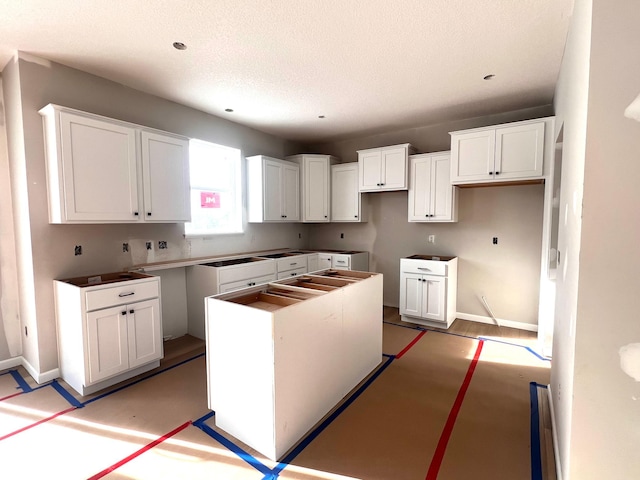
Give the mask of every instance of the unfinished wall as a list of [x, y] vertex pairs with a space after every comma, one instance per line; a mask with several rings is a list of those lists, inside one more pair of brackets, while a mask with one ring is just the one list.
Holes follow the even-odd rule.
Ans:
[[[538, 320], [538, 294], [539, 290], [544, 186], [540, 185], [491, 187], [461, 189], [459, 195], [459, 223], [408, 223], [407, 192], [385, 192], [368, 194], [370, 206], [369, 222], [365, 224], [334, 224], [312, 227], [310, 231], [311, 246], [319, 248], [343, 248], [368, 250], [371, 255], [371, 269], [384, 274], [384, 301], [386, 305], [398, 306], [400, 257], [417, 253], [451, 255], [459, 256], [458, 295], [457, 311], [471, 318], [482, 317], [486, 320], [489, 314], [480, 300], [480, 295], [485, 295], [495, 316], [534, 329]], [[551, 106], [405, 130], [332, 144], [315, 145], [310, 150], [316, 153], [329, 153], [340, 157], [343, 162], [357, 161], [357, 150], [401, 143], [412, 143], [420, 153], [450, 150], [450, 131], [465, 129], [551, 115]], [[435, 244], [426, 243], [429, 234], [437, 236]], [[498, 237], [498, 245], [491, 244], [494, 236]], [[345, 239], [340, 239], [340, 233], [345, 233]]]

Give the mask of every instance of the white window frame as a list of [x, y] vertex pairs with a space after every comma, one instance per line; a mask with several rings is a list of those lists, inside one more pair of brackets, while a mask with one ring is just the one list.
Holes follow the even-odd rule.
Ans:
[[[190, 139], [190, 146], [190, 203], [192, 222], [184, 223], [185, 238], [197, 238], [224, 235], [232, 235], [243, 234], [245, 227], [243, 196], [244, 183], [243, 178], [243, 157], [240, 149], [197, 139]], [[200, 209], [196, 207], [198, 201], [194, 195], [194, 190], [200, 192], [204, 190], [214, 191], [223, 194], [228, 193], [232, 198], [220, 197], [224, 201], [232, 201], [236, 206], [235, 219], [223, 229], [211, 229], [204, 226], [198, 227], [194, 225], [205, 209]], [[211, 151], [211, 161], [215, 162], [218, 155], [223, 155], [227, 154], [233, 157], [233, 165], [229, 168], [233, 171], [228, 175], [234, 177], [235, 191], [226, 184], [218, 184], [214, 181], [207, 181], [210, 174], [203, 174], [204, 166], [197, 167], [195, 156], [207, 149]], [[218, 213], [217, 209], [211, 209], [212, 214]]]

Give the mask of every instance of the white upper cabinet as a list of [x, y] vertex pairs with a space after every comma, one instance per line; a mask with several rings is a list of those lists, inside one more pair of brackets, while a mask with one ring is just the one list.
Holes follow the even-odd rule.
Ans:
[[300, 212], [299, 165], [295, 163], [261, 155], [247, 157], [248, 216], [248, 222], [298, 222], [300, 218]]
[[145, 221], [156, 222], [190, 222], [190, 195], [189, 160], [189, 145], [187, 140], [176, 136], [143, 130], [141, 134], [142, 154], [142, 167], [144, 187], [144, 213]]
[[457, 188], [450, 183], [450, 152], [433, 153], [414, 155], [410, 156], [410, 183], [408, 195], [408, 221], [413, 222], [457, 222]]
[[359, 178], [359, 191], [364, 192], [403, 190], [408, 190], [408, 156], [416, 151], [409, 143], [399, 145], [362, 150], [358, 150]]
[[301, 218], [302, 222], [324, 223], [330, 221], [330, 216], [331, 208], [330, 203], [331, 197], [330, 170], [331, 166], [339, 161], [339, 159], [330, 155], [316, 154], [300, 154], [302, 155], [287, 156], [286, 160], [297, 163], [300, 167], [301, 203]]
[[359, 192], [359, 174], [358, 163], [354, 162], [350, 163], [340, 164], [331, 166], [331, 222], [366, 222], [366, 198]]
[[40, 111], [44, 122], [50, 223], [78, 223], [181, 222], [190, 221], [188, 138], [148, 129], [132, 124], [50, 104]]
[[525, 180], [543, 177], [545, 120], [533, 120], [470, 130], [451, 132], [451, 183], [456, 184], [463, 184], [486, 183]]

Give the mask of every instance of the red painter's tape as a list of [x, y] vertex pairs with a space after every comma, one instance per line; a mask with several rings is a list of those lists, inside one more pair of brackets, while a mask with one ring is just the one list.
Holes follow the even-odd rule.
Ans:
[[0, 398], [0, 401], [2, 401], [18, 396], [23, 394], [25, 392], [18, 392], [13, 394]]
[[65, 410], [59, 412], [32, 424], [26, 426], [20, 429], [0, 437], [0, 441], [8, 438], [39, 425], [56, 418], [59, 416], [74, 410], [76, 409], [76, 407], [72, 407]]
[[443, 460], [446, 449], [458, 415], [460, 410], [467, 390], [469, 386], [480, 356], [484, 342], [483, 340], [479, 340], [477, 348], [473, 359], [469, 366], [468, 370], [451, 410], [443, 430], [426, 476], [426, 480], [436, 480]]
[[427, 331], [423, 330], [400, 352], [394, 358], [398, 359], [402, 357], [408, 350], [414, 346]]
[[149, 450], [188, 427], [193, 422], [188, 421], [166, 434], [151, 442], [127, 457], [118, 462], [113, 465], [89, 478], [88, 480], [95, 480], [103, 477]]

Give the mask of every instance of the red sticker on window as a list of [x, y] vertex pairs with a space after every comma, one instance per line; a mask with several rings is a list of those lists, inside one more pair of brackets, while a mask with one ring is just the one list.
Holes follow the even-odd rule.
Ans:
[[215, 192], [206, 192], [202, 191], [201, 194], [201, 208], [220, 208], [220, 194]]

